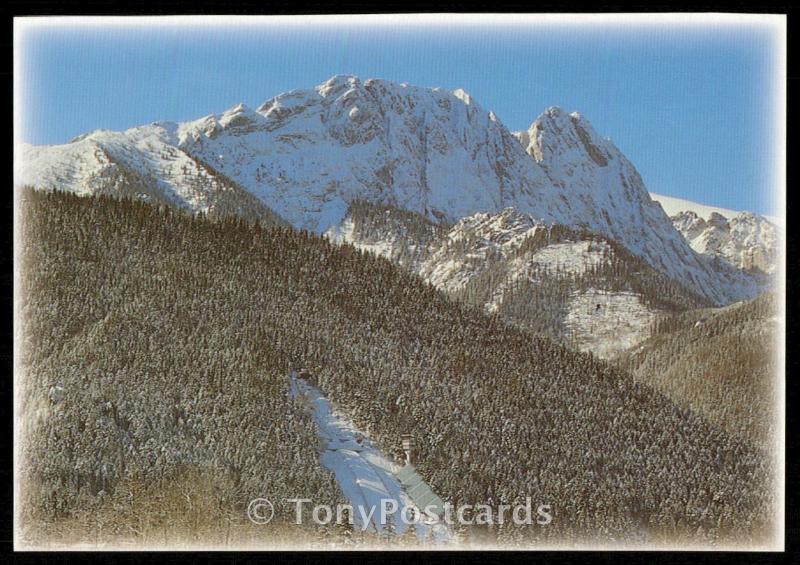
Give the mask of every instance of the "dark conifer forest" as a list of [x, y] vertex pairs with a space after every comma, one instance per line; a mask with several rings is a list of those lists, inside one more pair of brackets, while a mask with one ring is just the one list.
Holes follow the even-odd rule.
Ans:
[[[78, 532], [90, 539], [128, 539], [160, 546], [183, 530], [200, 541], [234, 544], [278, 531], [301, 538], [337, 535], [293, 525], [288, 510], [276, 505], [277, 529], [252, 532], [243, 509], [257, 495], [276, 500], [299, 496], [333, 504], [344, 499], [332, 475], [321, 466], [313, 421], [303, 406], [289, 395], [289, 370], [304, 367], [314, 384], [387, 451], [397, 448], [404, 433], [414, 434], [420, 447], [415, 466], [437, 493], [454, 504], [533, 502], [551, 504], [554, 518], [548, 526], [497, 525], [484, 534], [502, 544], [569, 543], [750, 543], [761, 540], [776, 522], [771, 452], [699, 405], [680, 403], [628, 373], [649, 362], [638, 358], [621, 368], [575, 351], [445, 295], [406, 270], [349, 246], [336, 246], [310, 233], [230, 217], [206, 218], [135, 201], [23, 190], [20, 197], [19, 299], [21, 478], [22, 524], [32, 538]], [[665, 288], [659, 299], [685, 307], [697, 305], [675, 289], [653, 279], [652, 289]]]
[[720, 309], [700, 309], [664, 316], [656, 325], [650, 338], [618, 360], [621, 366], [646, 383], [664, 392], [678, 403], [691, 408], [721, 426], [734, 436], [747, 440], [756, 446], [768, 445], [775, 434], [775, 409], [779, 402], [774, 375], [777, 363], [776, 344], [779, 320], [779, 304], [775, 293], [767, 293], [755, 299]]

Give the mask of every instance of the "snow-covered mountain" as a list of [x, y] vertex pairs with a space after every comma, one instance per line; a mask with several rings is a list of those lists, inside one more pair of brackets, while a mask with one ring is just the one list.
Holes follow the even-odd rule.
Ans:
[[614, 240], [658, 270], [719, 304], [756, 295], [764, 285], [748, 274], [695, 252], [646, 190], [638, 172], [611, 141], [598, 135], [585, 118], [550, 107], [527, 130], [514, 136], [493, 113], [483, 110], [464, 90], [427, 89], [373, 79], [363, 81], [351, 76], [336, 76], [313, 89], [288, 92], [271, 99], [254, 110], [238, 105], [223, 113], [184, 123], [161, 122], [121, 132], [95, 131], [62, 146], [20, 148], [16, 183], [81, 192], [109, 191], [108, 173], [120, 168], [143, 180], [142, 198], [163, 199], [194, 210], [212, 210], [223, 200], [228, 208], [246, 207], [250, 195], [296, 227], [322, 232], [341, 224], [349, 204], [358, 199], [409, 210], [437, 223], [452, 223], [476, 213], [495, 213], [510, 207], [542, 224], [558, 224], [591, 231]]
[[684, 236], [695, 251], [713, 258], [720, 257], [739, 269], [758, 269], [766, 273], [774, 273], [777, 267], [779, 242], [783, 224], [782, 218], [755, 214], [747, 211], [738, 211], [711, 206], [677, 198], [651, 193], [651, 197], [658, 202], [670, 217], [677, 230]]
[[[667, 215], [671, 217], [679, 214], [682, 212], [693, 212], [703, 218], [708, 218], [712, 213], [716, 213], [730, 219], [746, 210], [735, 210], [696, 202], [680, 198], [655, 193], [651, 191], [650, 194], [652, 199], [660, 204]], [[783, 218], [771, 215], [759, 215], [781, 229], [784, 225]]]
[[287, 224], [260, 200], [231, 179], [223, 175], [196, 157], [191, 156], [170, 142], [165, 130], [157, 126], [145, 126], [128, 130], [123, 133], [103, 130], [79, 137], [62, 146], [35, 146], [20, 143], [15, 154], [15, 185], [32, 185], [37, 188], [66, 190], [81, 195], [99, 194], [120, 195], [138, 198], [156, 204], [167, 204], [176, 207], [218, 216], [233, 215], [268, 224]]
[[690, 210], [672, 216], [672, 222], [696, 252], [712, 257], [721, 257], [733, 265], [741, 269], [758, 269], [767, 273], [773, 273], [777, 265], [778, 241], [778, 228], [764, 217], [748, 212], [742, 212], [728, 218], [713, 211], [706, 220]]

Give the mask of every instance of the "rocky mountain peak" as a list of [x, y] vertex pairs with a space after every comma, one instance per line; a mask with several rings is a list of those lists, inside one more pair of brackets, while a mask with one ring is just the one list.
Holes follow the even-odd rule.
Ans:
[[775, 271], [778, 252], [778, 227], [764, 217], [748, 212], [741, 212], [734, 214], [729, 218], [717, 212], [711, 212], [706, 220], [693, 211], [683, 211], [670, 217], [674, 225], [696, 252], [711, 258], [721, 259], [740, 269], [756, 269], [765, 273], [771, 273]]
[[614, 159], [618, 151], [609, 140], [600, 136], [594, 129], [589, 121], [578, 112], [567, 113], [557, 106], [551, 106], [544, 111], [531, 125], [528, 131], [517, 134], [527, 153], [546, 168], [555, 166], [560, 170], [570, 173], [577, 168], [590, 166], [589, 161], [593, 162], [595, 166], [606, 167], [609, 161]]
[[105, 182], [109, 162], [131, 171], [182, 207], [203, 209], [213, 200], [203, 193], [237, 185], [296, 227], [322, 233], [342, 222], [351, 203], [360, 200], [410, 211], [436, 223], [453, 223], [477, 213], [493, 214], [511, 208], [546, 225], [558, 224], [593, 231], [618, 242], [660, 271], [687, 284], [717, 303], [752, 295], [757, 288], [734, 272], [720, 276], [690, 248], [658, 204], [652, 201], [637, 170], [609, 140], [600, 136], [585, 117], [553, 106], [545, 110], [526, 131], [513, 136], [498, 118], [485, 110], [462, 89], [423, 88], [384, 80], [338, 75], [311, 89], [293, 90], [271, 98], [254, 110], [240, 103], [227, 111], [180, 124], [153, 124], [121, 132], [101, 132], [68, 146], [24, 148], [18, 183], [84, 192]]

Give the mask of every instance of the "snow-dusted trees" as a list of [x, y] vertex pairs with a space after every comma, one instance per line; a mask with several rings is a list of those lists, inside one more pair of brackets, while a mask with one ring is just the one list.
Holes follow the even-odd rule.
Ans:
[[396, 264], [429, 277], [435, 275], [442, 282], [443, 273], [459, 273], [444, 285], [457, 300], [492, 313], [517, 326], [569, 344], [572, 337], [564, 322], [576, 294], [599, 291], [615, 293], [632, 293], [643, 307], [670, 313], [710, 305], [708, 301], [675, 280], [661, 273], [619, 244], [593, 232], [560, 225], [537, 226], [526, 216], [513, 211], [506, 211], [493, 215], [477, 215], [454, 226], [434, 223], [418, 214], [388, 205], [357, 201], [349, 205], [343, 238], [382, 253]]
[[[214, 543], [239, 542], [228, 538], [230, 524], [240, 529], [249, 525], [244, 511], [250, 499], [263, 496], [276, 501], [303, 495], [327, 504], [343, 500], [330, 474], [319, 465], [314, 425], [309, 415], [290, 398], [281, 342], [258, 312], [269, 307], [269, 301], [255, 291], [262, 281], [238, 276], [248, 262], [236, 247], [242, 239], [231, 239], [220, 256], [209, 250], [217, 228], [209, 221], [131, 201], [118, 202], [105, 197], [86, 200], [68, 195], [23, 192], [23, 232], [21, 302], [23, 322], [22, 368], [24, 428], [22, 479], [25, 523], [41, 534], [71, 523], [70, 541], [109, 536], [126, 536], [159, 544], [180, 539]], [[223, 231], [241, 238], [249, 231], [242, 221], [230, 220]], [[289, 523], [295, 518], [285, 506], [276, 504], [277, 521]], [[264, 543], [276, 530], [257, 532]]]
[[[340, 496], [317, 462], [312, 422], [288, 396], [288, 368], [303, 367], [313, 375], [314, 382], [389, 451], [405, 432], [418, 440], [417, 467], [438, 494], [454, 503], [493, 504], [531, 499], [553, 506], [553, 522], [546, 526], [499, 526], [490, 533], [503, 542], [652, 539], [745, 540], [770, 526], [774, 518], [769, 461], [762, 453], [589, 354], [579, 354], [454, 301], [410, 273], [349, 246], [337, 247], [309, 233], [274, 227], [269, 229], [233, 219], [213, 221], [135, 202], [54, 194], [24, 193], [22, 311], [24, 319], [25, 506], [38, 517], [80, 516], [100, 496], [120, 497], [120, 485], [134, 484], [142, 493], [190, 468], [201, 472], [219, 494], [222, 507], [239, 504], [253, 494], [277, 498], [301, 494], [318, 501]], [[64, 389], [60, 402], [53, 404], [48, 392], [57, 385]]]
[[701, 413], [733, 435], [749, 441], [756, 447], [769, 446], [775, 429], [776, 385], [776, 362], [775, 347], [779, 321], [776, 294], [768, 293], [754, 300], [720, 309], [702, 309], [664, 316], [658, 320], [649, 339], [618, 361], [620, 365], [641, 380], [664, 392], [677, 403]]

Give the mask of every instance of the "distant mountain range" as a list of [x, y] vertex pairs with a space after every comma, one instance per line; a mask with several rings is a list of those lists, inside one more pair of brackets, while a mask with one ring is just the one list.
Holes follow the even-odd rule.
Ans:
[[693, 211], [683, 211], [671, 217], [674, 225], [697, 252], [713, 258], [718, 257], [741, 269], [750, 270], [757, 270], [767, 273], [773, 273], [777, 267], [778, 240], [779, 234], [775, 225], [763, 217], [749, 212], [742, 212], [729, 218], [713, 211], [705, 220]]
[[[699, 217], [707, 218], [710, 214], [715, 212], [727, 218], [731, 218], [746, 211], [736, 210], [700, 203], [690, 200], [655, 193], [651, 191], [651, 198], [659, 203], [670, 218], [671, 217], [685, 211], [690, 211], [696, 213]], [[758, 215], [778, 227], [783, 228], [783, 219], [777, 216], [765, 215]]]
[[[240, 104], [222, 113], [183, 123], [159, 122], [120, 132], [97, 130], [58, 146], [18, 146], [15, 184], [87, 194], [120, 194], [209, 214], [238, 215], [254, 221], [288, 224], [319, 233], [339, 234], [339, 239], [363, 245], [354, 234], [347, 235], [348, 210], [358, 201], [408, 212], [427, 224], [437, 237], [451, 229], [451, 239], [475, 224], [495, 223], [490, 240], [511, 240], [542, 228], [562, 225], [578, 233], [588, 233], [619, 246], [698, 298], [716, 306], [756, 296], [768, 288], [775, 261], [776, 230], [772, 222], [754, 215], [726, 219], [727, 226], [717, 218], [704, 219], [686, 214], [671, 219], [651, 197], [636, 169], [610, 140], [599, 135], [584, 116], [550, 107], [526, 131], [513, 133], [462, 90], [448, 91], [349, 76], [335, 76], [313, 89], [292, 91], [272, 98], [254, 110]], [[471, 276], [436, 260], [449, 261], [453, 258], [428, 248], [420, 274], [439, 285], [453, 286], [455, 277], [464, 282]], [[576, 250], [561, 249], [567, 255]]]

